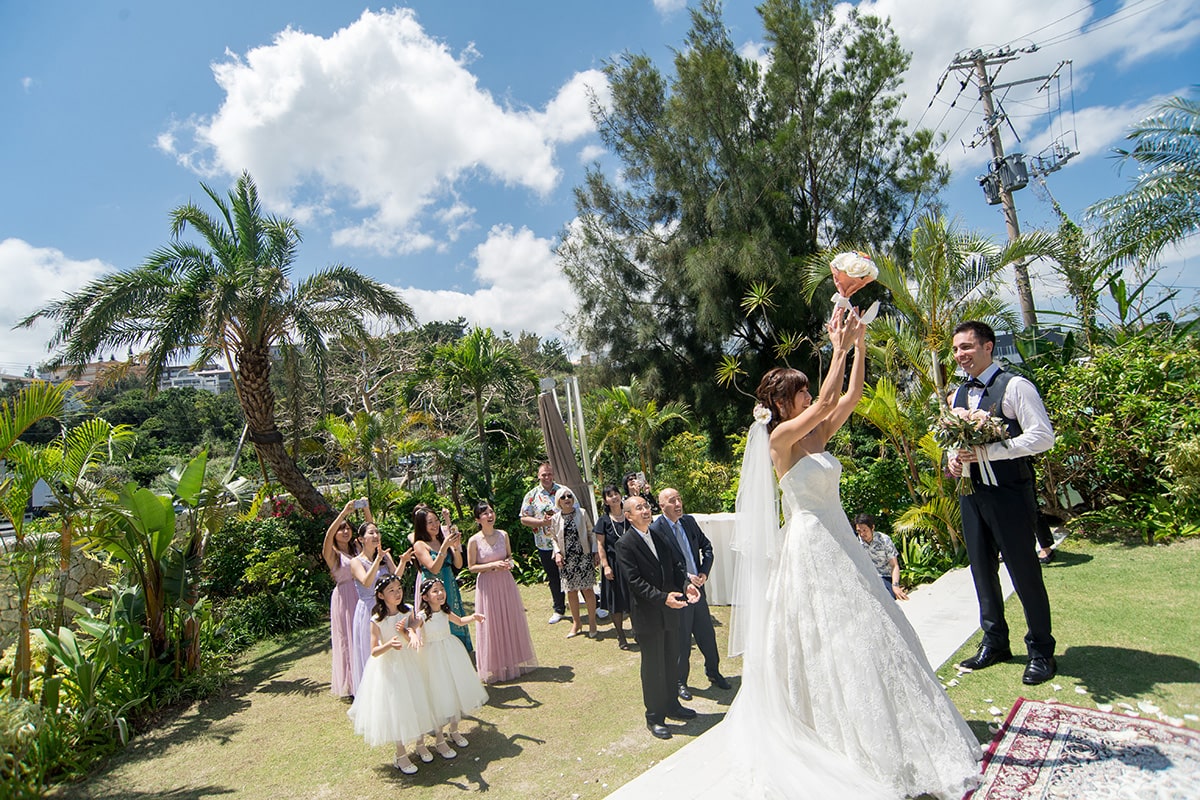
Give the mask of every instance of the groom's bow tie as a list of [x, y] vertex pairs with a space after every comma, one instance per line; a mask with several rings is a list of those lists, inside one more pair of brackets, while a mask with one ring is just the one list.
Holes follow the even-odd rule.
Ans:
[[968, 388], [976, 388], [983, 389], [987, 386], [981, 381], [976, 378], [971, 377], [963, 384]]

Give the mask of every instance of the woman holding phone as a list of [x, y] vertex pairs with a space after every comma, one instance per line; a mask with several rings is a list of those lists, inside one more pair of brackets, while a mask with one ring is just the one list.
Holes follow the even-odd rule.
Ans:
[[[465, 613], [456, 578], [457, 573], [464, 564], [461, 535], [457, 527], [451, 524], [448, 508], [441, 511], [441, 524], [431, 508], [419, 505], [413, 512], [414, 540], [414, 552], [422, 571], [422, 578], [439, 578], [445, 587], [447, 597], [446, 606], [455, 614], [461, 617]], [[474, 654], [469, 630], [464, 626], [451, 623], [451, 631], [464, 645], [470, 654]]]

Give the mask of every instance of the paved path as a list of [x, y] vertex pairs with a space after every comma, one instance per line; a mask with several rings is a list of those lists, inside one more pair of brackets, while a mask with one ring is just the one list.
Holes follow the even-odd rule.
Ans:
[[[910, 593], [910, 599], [899, 603], [921, 640], [929, 662], [936, 669], [958, 650], [978, 629], [978, 606], [969, 569], [961, 568], [947, 573], [931, 584], [922, 585]], [[644, 800], [651, 798], [676, 796], [681, 773], [686, 775], [695, 754], [704, 754], [702, 760], [709, 760], [705, 738], [713, 734], [710, 730], [675, 752], [661, 762], [609, 795], [607, 800]], [[1002, 588], [1007, 599], [1013, 589], [1007, 570], [1001, 569], [1000, 574]]]

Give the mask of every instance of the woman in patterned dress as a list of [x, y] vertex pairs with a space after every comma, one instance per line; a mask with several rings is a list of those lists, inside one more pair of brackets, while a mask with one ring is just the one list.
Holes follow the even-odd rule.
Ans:
[[553, 542], [554, 559], [560, 570], [563, 591], [567, 594], [568, 603], [573, 623], [572, 629], [566, 638], [572, 638], [580, 634], [581, 628], [578, 593], [582, 593], [587, 608], [589, 625], [588, 638], [596, 638], [596, 600], [594, 588], [596, 580], [596, 568], [599, 564], [598, 545], [591, 522], [583, 509], [576, 506], [573, 491], [568, 487], [561, 487], [555, 498], [557, 510], [551, 522], [550, 531]]

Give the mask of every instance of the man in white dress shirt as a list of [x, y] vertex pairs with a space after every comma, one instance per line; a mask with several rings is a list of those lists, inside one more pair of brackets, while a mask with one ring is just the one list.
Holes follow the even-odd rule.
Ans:
[[[954, 329], [952, 349], [955, 360], [970, 378], [948, 398], [953, 407], [982, 408], [1005, 421], [1010, 438], [978, 448], [954, 451], [949, 455], [949, 469], [956, 477], [969, 469], [975, 493], [960, 497], [963, 531], [979, 605], [983, 641], [976, 655], [961, 662], [968, 669], [981, 669], [1012, 657], [998, 568], [1002, 556], [1024, 610], [1028, 630], [1024, 639], [1029, 657], [1022, 681], [1031, 685], [1043, 683], [1056, 674], [1050, 608], [1035, 545], [1037, 506], [1031, 457], [1054, 446], [1055, 435], [1040, 395], [1029, 380], [1000, 369], [991, 358], [996, 338], [991, 327], [979, 321], [964, 321]], [[980, 461], [987, 461], [996, 480], [994, 486], [983, 480], [979, 468]]]

